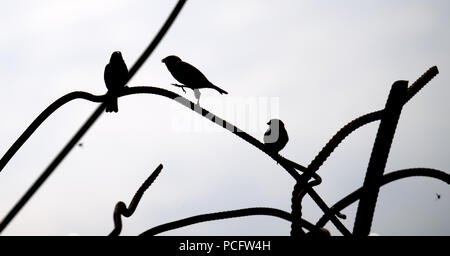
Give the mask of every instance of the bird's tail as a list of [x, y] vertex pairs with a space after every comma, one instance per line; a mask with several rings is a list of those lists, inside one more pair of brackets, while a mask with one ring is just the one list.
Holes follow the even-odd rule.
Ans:
[[228, 94], [228, 92], [212, 84], [211, 83], [211, 88], [212, 88], [218, 91], [219, 93], [224, 94]]
[[105, 111], [108, 112], [118, 112], [118, 99], [115, 97], [110, 97], [107, 101], [107, 103]]

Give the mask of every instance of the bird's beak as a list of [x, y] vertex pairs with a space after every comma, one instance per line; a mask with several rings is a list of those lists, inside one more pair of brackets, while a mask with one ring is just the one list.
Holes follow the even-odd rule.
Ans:
[[166, 59], [165, 58], [160, 61], [163, 63], [164, 63]]
[[271, 122], [269, 122], [271, 121], [267, 122], [267, 125], [270, 125]]

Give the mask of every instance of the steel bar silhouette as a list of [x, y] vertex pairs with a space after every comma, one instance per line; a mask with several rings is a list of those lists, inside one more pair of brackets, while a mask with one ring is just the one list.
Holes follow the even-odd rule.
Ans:
[[[308, 170], [302, 175], [304, 180], [309, 180], [320, 167], [327, 159], [338, 145], [350, 134], [357, 129], [365, 125], [370, 123], [381, 119], [384, 110], [377, 110], [379, 111], [372, 112], [359, 117], [350, 122], [339, 130], [328, 142], [310, 163], [307, 168]], [[407, 95], [404, 104], [405, 104], [420, 90], [437, 75], [439, 71], [437, 67], [433, 66], [421, 75], [408, 89]]]
[[[263, 144], [259, 141], [238, 128], [228, 123], [222, 119], [203, 109], [179, 95], [175, 93], [161, 88], [153, 87], [128, 87], [123, 90], [120, 96], [142, 93], [147, 93], [159, 95], [167, 97], [171, 99], [176, 99], [180, 103], [202, 115], [208, 117], [214, 122], [226, 128], [248, 142], [261, 150], [278, 162], [297, 180], [301, 177], [294, 169], [301, 171], [308, 169], [300, 165], [277, 154], [272, 154], [265, 149]], [[20, 147], [31, 135], [48, 116], [61, 106], [70, 101], [76, 99], [83, 99], [94, 102], [104, 102], [105, 95], [96, 96], [85, 92], [72, 92], [62, 97], [53, 103], [38, 116], [7, 152], [0, 161], [3, 167]], [[317, 168], [321, 165], [339, 144], [344, 139], [351, 133], [358, 128], [373, 121], [379, 120], [383, 112], [382, 110], [367, 114], [358, 118], [344, 126], [326, 145], [312, 162], [309, 167], [313, 166]], [[418, 79], [413, 84], [408, 90], [408, 96], [405, 103], [430, 81], [438, 72], [438, 68], [434, 66], [428, 70]], [[331, 211], [313, 189], [309, 188], [307, 192], [325, 213]], [[343, 234], [346, 232], [343, 225], [339, 223], [336, 216], [332, 216], [333, 222]], [[317, 180], [321, 179], [312, 171], [312, 175]], [[223, 123], [218, 122], [222, 120]]]
[[[376, 121], [382, 118], [384, 114], [384, 109], [377, 111], [362, 116], [352, 121], [339, 130], [328, 142], [316, 156], [301, 176], [303, 177], [297, 180], [298, 183], [294, 189], [292, 197], [292, 208], [297, 218], [301, 218], [301, 211], [296, 209], [297, 208], [301, 207], [301, 202], [306, 193], [311, 193], [311, 189], [308, 188], [313, 184], [306, 182], [315, 175], [315, 173], [326, 160], [338, 145], [351, 133], [355, 130], [371, 122]], [[410, 86], [405, 97], [401, 103], [403, 105], [407, 103], [412, 97], [439, 73], [438, 68], [434, 66], [429, 69]], [[334, 214], [331, 219], [338, 229], [344, 234], [350, 234], [336, 221], [337, 219]], [[294, 222], [290, 233], [298, 234], [298, 226]]]
[[105, 100], [105, 96], [99, 96], [93, 95], [89, 93], [80, 91], [76, 91], [67, 94], [61, 97], [51, 104], [40, 114], [36, 118], [26, 129], [13, 144], [7, 151], [0, 160], [0, 172], [1, 172], [14, 155], [20, 148], [28, 139], [41, 124], [53, 113], [60, 107], [69, 102], [76, 99], [83, 99], [88, 100], [94, 102], [102, 102]]
[[91, 116], [69, 142], [66, 146], [57, 156], [54, 160], [39, 177], [16, 204], [10, 212], [5, 217], [0, 224], [0, 233], [4, 230], [9, 223], [21, 209], [56, 168], [59, 164], [69, 152], [77, 143], [82, 136], [91, 126], [104, 110], [106, 104], [102, 104]]
[[[347, 235], [353, 234], [337, 219], [340, 209], [360, 198], [354, 226], [353, 235], [362, 236], [368, 235], [370, 231], [380, 187], [397, 179], [418, 175], [434, 177], [449, 183], [449, 175], [436, 170], [420, 168], [399, 171], [383, 176], [384, 171], [399, 118], [401, 113], [402, 107], [438, 73], [437, 67], [432, 67], [408, 88], [406, 81], [398, 81], [393, 84], [384, 109], [364, 115], [347, 124], [332, 138], [306, 168], [276, 153], [272, 152], [260, 141], [228, 122], [175, 93], [157, 87], [125, 87], [119, 96], [140, 93], [158, 94], [170, 98], [187, 107], [213, 122], [221, 126], [264, 152], [282, 166], [296, 181], [292, 194], [291, 214], [278, 209], [259, 207], [199, 215], [161, 225], [146, 231], [141, 235], [153, 235], [166, 231], [185, 226], [207, 221], [254, 215], [265, 215], [277, 217], [291, 221], [291, 236], [305, 235], [303, 228], [319, 233], [318, 229], [330, 219], [342, 234]], [[322, 199], [312, 187], [321, 184], [321, 178], [316, 172], [345, 137], [360, 127], [376, 120], [381, 120], [368, 166], [363, 186], [330, 208]], [[0, 160], [0, 173], [13, 156], [40, 125], [53, 113], [60, 107], [68, 102], [78, 98], [100, 103], [98, 107], [68, 142], [3, 220], [0, 224], [0, 234], [65, 158], [82, 137], [92, 126], [105, 110], [106, 95], [97, 96], [84, 92], [73, 92], [62, 97], [50, 105], [39, 115], [13, 144]], [[142, 66], [158, 45], [180, 12], [187, 0], [179, 0], [157, 34], [129, 71], [127, 84]], [[119, 235], [122, 227], [121, 216], [128, 217], [132, 215], [145, 190], [149, 187], [162, 169], [162, 165], [159, 166], [137, 191], [128, 208], [121, 201], [116, 204], [114, 215], [114, 228], [110, 235]], [[323, 217], [314, 225], [302, 218], [302, 198], [308, 193], [324, 213]]]
[[[76, 144], [79, 140], [95, 122], [105, 109], [106, 104], [102, 103], [82, 126], [51, 163], [44, 172], [7, 215], [0, 224], [0, 234], [4, 229], [44, 182], [62, 161]], [[128, 80], [129, 81], [154, 50], [166, 33], [181, 10], [186, 1], [187, 0], [179, 0], [162, 27], [158, 33], [144, 52], [130, 70]]]
[[128, 207], [121, 201], [118, 202], [115, 207], [113, 216], [114, 222], [114, 228], [108, 236], [118, 236], [122, 229], [122, 225], [121, 216], [129, 217], [135, 212], [136, 208], [144, 193], [156, 179], [160, 173], [164, 165], [160, 164], [144, 182], [135, 194], [130, 203]]
[[373, 216], [379, 191], [379, 185], [382, 178], [397, 125], [403, 105], [406, 100], [408, 85], [408, 81], [396, 81], [392, 86], [383, 114], [375, 140], [363, 186], [362, 196], [359, 202], [354, 227], [353, 234], [356, 236], [367, 236], [370, 232]]
[[[428, 168], [412, 168], [410, 169], [405, 169], [392, 172], [384, 175], [379, 185], [380, 187], [393, 182], [394, 181], [410, 177], [428, 177], [437, 179], [445, 182], [450, 185], [450, 175], [442, 171], [434, 169]], [[343, 198], [332, 206], [331, 209], [335, 212], [341, 211], [361, 198], [363, 187], [361, 187]], [[317, 227], [323, 227], [330, 220], [330, 216], [334, 216], [334, 213], [329, 213], [322, 216], [316, 224]]]
[[[291, 215], [287, 212], [277, 209], [273, 208], [259, 207], [254, 208], [248, 208], [236, 210], [205, 214], [194, 216], [176, 221], [160, 225], [150, 229], [141, 234], [141, 236], [153, 236], [160, 233], [179, 228], [203, 222], [216, 220], [220, 220], [230, 218], [242, 217], [246, 216], [259, 215], [274, 216], [291, 222]], [[317, 228], [312, 224], [305, 220], [301, 220], [301, 225], [307, 229], [311, 231], [317, 230]]]

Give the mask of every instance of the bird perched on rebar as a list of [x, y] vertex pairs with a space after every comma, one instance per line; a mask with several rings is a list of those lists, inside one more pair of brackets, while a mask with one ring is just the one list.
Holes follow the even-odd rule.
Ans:
[[106, 112], [118, 112], [118, 105], [117, 98], [121, 90], [124, 88], [128, 78], [128, 69], [123, 59], [120, 51], [116, 51], [111, 54], [110, 62], [105, 66], [104, 75], [104, 79], [106, 86], [108, 90], [106, 104], [107, 102], [106, 108]]
[[287, 143], [289, 139], [284, 123], [281, 120], [277, 119], [272, 119], [267, 123], [269, 127], [267, 131], [265, 132], [264, 137], [264, 142], [265, 146], [269, 149], [269, 151], [275, 152], [277, 153], [283, 149]]
[[181, 87], [184, 92], [184, 87], [191, 88], [194, 92], [196, 97], [199, 102], [200, 95], [200, 91], [197, 89], [205, 88], [209, 88], [217, 90], [220, 94], [227, 94], [229, 93], [220, 88], [209, 81], [197, 68], [186, 62], [182, 61], [179, 57], [174, 55], [171, 55], [161, 60], [166, 66], [172, 75], [178, 82], [182, 83], [182, 85], [175, 85]]

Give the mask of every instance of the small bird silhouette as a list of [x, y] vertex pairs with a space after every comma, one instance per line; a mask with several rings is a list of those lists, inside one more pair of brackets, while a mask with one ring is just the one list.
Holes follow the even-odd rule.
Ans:
[[105, 66], [104, 75], [104, 79], [108, 92], [107, 94], [108, 98], [106, 108], [106, 112], [118, 112], [118, 105], [117, 98], [121, 90], [124, 88], [128, 78], [128, 69], [123, 59], [120, 51], [116, 51], [111, 54], [110, 62]]
[[227, 94], [229, 93], [213, 84], [196, 68], [190, 64], [181, 60], [178, 56], [171, 55], [161, 60], [166, 66], [172, 75], [178, 82], [182, 83], [182, 85], [172, 84], [182, 88], [184, 92], [184, 87], [194, 90], [195, 95], [198, 100], [197, 104], [199, 103], [200, 93], [198, 89], [203, 88], [209, 88], [217, 90], [220, 94]]
[[272, 119], [267, 123], [269, 127], [267, 131], [265, 132], [264, 137], [264, 143], [269, 150], [277, 153], [283, 149], [289, 140], [288, 134], [282, 121], [278, 119]]
[[79, 147], [83, 147], [83, 143], [79, 142], [81, 143], [78, 143], [78, 145]]

